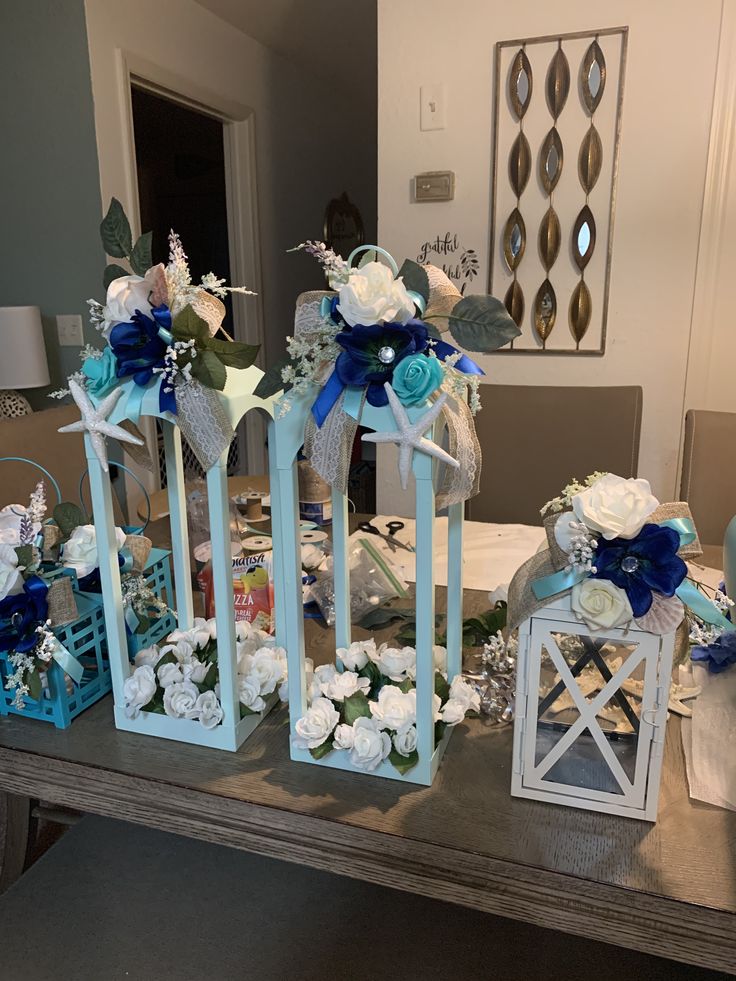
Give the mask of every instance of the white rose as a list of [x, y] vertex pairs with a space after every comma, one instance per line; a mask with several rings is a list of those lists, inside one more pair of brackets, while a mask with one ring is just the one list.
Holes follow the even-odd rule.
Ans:
[[173, 684], [179, 683], [185, 680], [179, 663], [168, 662], [157, 668], [156, 672], [160, 686], [166, 688]]
[[238, 695], [240, 703], [253, 712], [257, 713], [263, 711], [267, 705], [260, 694], [260, 680], [254, 673], [246, 676], [238, 675]]
[[202, 684], [209, 670], [210, 665], [199, 661], [195, 656], [188, 662], [181, 665], [180, 669], [184, 679], [192, 682], [196, 684]]
[[416, 660], [416, 652], [414, 648], [408, 646], [401, 649], [390, 648], [384, 643], [375, 653], [371, 655], [371, 659], [378, 667], [381, 672], [392, 680], [402, 682], [409, 672], [415, 668]]
[[0, 549], [0, 601], [9, 596], [18, 594], [23, 591], [23, 577], [18, 568], [18, 560], [16, 550], [9, 545], [1, 544]]
[[349, 282], [340, 288], [337, 309], [349, 326], [378, 324], [389, 322], [405, 324], [415, 315], [415, 306], [408, 294], [401, 278], [394, 279], [392, 272], [387, 266], [379, 262], [371, 262], [358, 269], [350, 270]]
[[450, 698], [441, 709], [440, 718], [447, 726], [453, 726], [463, 721], [465, 717], [466, 710], [463, 702], [457, 699]]
[[[315, 682], [313, 660], [308, 657], [304, 659], [305, 663], [305, 676], [307, 692], [307, 699], [309, 703], [313, 698], [321, 696], [321, 688], [318, 682]], [[288, 666], [284, 664], [284, 680], [279, 687], [279, 697], [282, 702], [288, 702], [289, 696]], [[310, 694], [313, 685], [316, 685], [316, 693]]]
[[136, 667], [147, 665], [154, 667], [158, 662], [162, 656], [158, 646], [154, 644], [137, 652], [134, 658], [134, 663]]
[[205, 691], [198, 696], [194, 709], [198, 714], [199, 723], [207, 729], [211, 729], [217, 726], [222, 721], [224, 713], [214, 691]]
[[334, 734], [334, 747], [337, 749], [349, 750], [353, 747], [354, 737], [353, 727], [344, 723], [340, 723], [336, 728]]
[[[0, 544], [4, 545], [15, 546], [21, 545], [21, 524], [24, 519], [30, 519], [27, 506], [10, 503], [0, 510]], [[41, 531], [41, 522], [33, 522], [32, 525], [34, 538]]]
[[282, 667], [278, 659], [274, 654], [273, 650], [268, 648], [260, 648], [253, 657], [250, 673], [255, 675], [259, 679], [261, 695], [272, 694], [283, 677]]
[[157, 688], [157, 684], [153, 668], [149, 665], [143, 665], [135, 668], [132, 675], [127, 678], [124, 684], [125, 713], [130, 718], [137, 718], [142, 707], [148, 704], [155, 695]]
[[378, 700], [369, 702], [372, 715], [381, 728], [397, 730], [416, 721], [416, 690], [405, 693], [393, 685], [386, 685], [379, 691]]
[[[447, 650], [444, 646], [438, 645], [433, 645], [433, 666], [435, 671], [441, 673], [446, 676], [447, 666]], [[416, 680], [416, 660], [414, 657], [414, 663], [408, 667], [406, 671], [407, 677], [414, 681]]]
[[194, 649], [202, 649], [206, 647], [210, 640], [216, 638], [216, 629], [214, 629], [215, 621], [197, 617], [194, 620], [191, 628], [187, 630], [177, 629], [167, 636], [167, 641], [171, 643], [185, 642]]
[[366, 641], [357, 641], [350, 644], [349, 648], [339, 648], [336, 653], [345, 668], [352, 671], [359, 671], [363, 669], [369, 660], [375, 656], [376, 652], [376, 646], [373, 640]]
[[626, 625], [633, 617], [633, 612], [625, 591], [608, 580], [588, 578], [573, 586], [571, 597], [571, 608], [578, 618], [584, 620], [590, 630], [603, 630]]
[[353, 744], [350, 750], [350, 761], [356, 768], [367, 771], [375, 770], [391, 751], [391, 740], [387, 732], [381, 731], [375, 719], [362, 717], [357, 719], [353, 726]]
[[193, 683], [188, 681], [183, 681], [169, 686], [164, 690], [164, 709], [166, 714], [173, 718], [181, 718], [196, 719], [200, 716], [196, 706], [199, 695], [199, 691]]
[[369, 679], [359, 677], [358, 674], [352, 671], [346, 671], [336, 674], [330, 682], [321, 685], [321, 690], [324, 695], [334, 701], [341, 702], [361, 690], [365, 695], [370, 687], [370, 683]]
[[164, 271], [163, 264], [158, 264], [147, 271], [144, 277], [133, 275], [122, 276], [112, 281], [108, 287], [104, 311], [103, 334], [107, 340], [114, 324], [130, 322], [137, 310], [149, 317], [151, 312], [150, 294], [155, 289], [157, 281]]
[[509, 583], [503, 583], [498, 585], [495, 589], [488, 593], [488, 598], [492, 609], [500, 602], [508, 602], [508, 595]]
[[314, 674], [315, 678], [320, 685], [328, 684], [334, 679], [337, 674], [337, 670], [334, 664], [318, 665], [314, 670]]
[[458, 675], [453, 680], [450, 686], [450, 699], [460, 702], [463, 706], [465, 712], [471, 711], [480, 712], [480, 694], [464, 679]]
[[[79, 579], [93, 572], [99, 566], [95, 529], [94, 525], [82, 525], [75, 528], [67, 542], [63, 545], [62, 561], [63, 565], [74, 569]], [[115, 537], [117, 550], [123, 547], [126, 535], [121, 528], [115, 528]]]
[[315, 749], [325, 742], [339, 722], [339, 715], [331, 701], [323, 697], [319, 697], [314, 700], [304, 716], [296, 722], [295, 729], [296, 733], [293, 742], [297, 748]]
[[632, 540], [637, 534], [660, 503], [652, 494], [649, 482], [644, 479], [625, 479], [612, 474], [605, 474], [590, 487], [572, 497], [572, 507], [577, 518], [593, 531], [601, 534], [604, 539], [609, 540], [618, 537]]
[[393, 744], [397, 752], [404, 757], [408, 757], [416, 750], [417, 744], [417, 731], [415, 725], [406, 725], [397, 731], [393, 738]]

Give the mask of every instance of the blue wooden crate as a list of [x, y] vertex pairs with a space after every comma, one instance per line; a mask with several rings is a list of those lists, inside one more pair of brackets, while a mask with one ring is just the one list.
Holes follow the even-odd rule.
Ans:
[[13, 692], [5, 689], [5, 682], [12, 669], [7, 660], [8, 653], [0, 653], [0, 715], [5, 716], [9, 714], [51, 722], [58, 728], [65, 730], [76, 716], [111, 691], [112, 684], [107, 649], [104, 617], [101, 597], [77, 593], [75, 596], [79, 615], [73, 622], [53, 630], [61, 644], [68, 649], [84, 667], [82, 682], [78, 686], [70, 681], [68, 690], [66, 675], [56, 662], [51, 663], [46, 673], [48, 684], [39, 701], [26, 696], [24, 708], [20, 709], [13, 706]]
[[[162, 549], [152, 548], [147, 561], [144, 571], [146, 583], [158, 597], [163, 599], [169, 606], [173, 607], [174, 597], [171, 573], [170, 552]], [[177, 629], [177, 619], [170, 609], [164, 616], [154, 621], [148, 631], [142, 633], [128, 634], [128, 648], [131, 659], [137, 652], [155, 644], [159, 644], [172, 632]]]

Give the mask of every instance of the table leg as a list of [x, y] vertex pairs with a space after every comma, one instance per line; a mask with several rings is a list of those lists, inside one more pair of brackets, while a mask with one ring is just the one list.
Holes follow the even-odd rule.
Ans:
[[29, 798], [0, 791], [0, 894], [10, 887], [23, 872], [29, 836], [30, 802]]

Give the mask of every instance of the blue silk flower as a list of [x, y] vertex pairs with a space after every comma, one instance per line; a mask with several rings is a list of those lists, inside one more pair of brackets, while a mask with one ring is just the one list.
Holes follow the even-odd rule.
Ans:
[[396, 365], [407, 356], [423, 352], [427, 349], [429, 336], [426, 325], [417, 320], [411, 320], [407, 324], [391, 323], [370, 326], [358, 325], [347, 331], [337, 334], [336, 340], [344, 349], [336, 359], [335, 370], [340, 382], [345, 386], [367, 387], [367, 401], [374, 406], [384, 406], [389, 402], [383, 384], [391, 379]]
[[687, 574], [687, 566], [677, 553], [681, 545], [679, 533], [673, 529], [650, 523], [645, 524], [637, 536], [630, 540], [616, 538], [609, 541], [599, 539], [595, 559], [595, 578], [609, 580], [626, 592], [635, 617], [643, 616], [651, 607], [654, 591], [669, 597], [673, 596]]
[[117, 359], [117, 378], [124, 378], [132, 375], [137, 385], [146, 385], [153, 376], [153, 368], [162, 367], [168, 343], [158, 335], [161, 327], [170, 332], [171, 326], [171, 314], [169, 308], [164, 304], [152, 308], [150, 317], [137, 310], [129, 323], [119, 323], [113, 327], [109, 337], [109, 343]]

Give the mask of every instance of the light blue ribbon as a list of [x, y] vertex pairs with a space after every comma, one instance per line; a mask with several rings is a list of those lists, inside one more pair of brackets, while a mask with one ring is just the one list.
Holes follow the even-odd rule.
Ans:
[[54, 635], [54, 646], [52, 652], [52, 656], [54, 660], [68, 676], [69, 674], [78, 686], [82, 680], [84, 669], [81, 663], [62, 645], [58, 639]]
[[140, 624], [140, 620], [133, 607], [131, 602], [125, 605], [124, 617], [125, 621], [131, 632], [131, 633], [135, 634]]
[[142, 403], [146, 390], [145, 386], [134, 385], [128, 395], [126, 406], [126, 414], [130, 421], [137, 425], [140, 419], [142, 408]]
[[[736, 626], [722, 614], [711, 600], [701, 593], [693, 583], [685, 579], [674, 594], [697, 616], [704, 622], [718, 626], [726, 630], [735, 630]], [[562, 570], [534, 581], [530, 586], [537, 600], [544, 600], [571, 588], [588, 577], [591, 573]], [[698, 538], [691, 518], [674, 518], [659, 522], [659, 527], [667, 527], [676, 531], [680, 537], [680, 548], [693, 543]]]
[[705, 622], [722, 628], [727, 631], [736, 630], [736, 625], [726, 618], [718, 609], [712, 601], [699, 591], [692, 581], [684, 580], [676, 591], [676, 596], [698, 617]]

